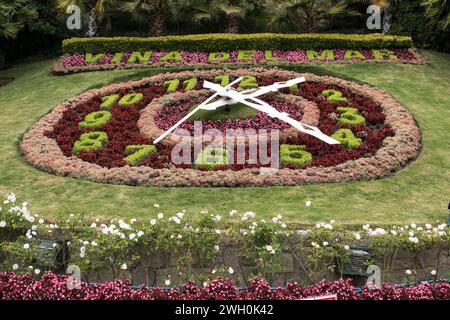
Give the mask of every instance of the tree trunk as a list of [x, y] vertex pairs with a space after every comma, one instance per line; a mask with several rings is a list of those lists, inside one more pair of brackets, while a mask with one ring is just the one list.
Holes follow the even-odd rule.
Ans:
[[86, 33], [86, 36], [90, 37], [94, 37], [97, 36], [97, 12], [95, 7], [92, 7], [89, 12], [89, 18], [88, 29]]
[[227, 18], [227, 33], [239, 33], [240, 25], [240, 17], [236, 15], [229, 15]]
[[389, 9], [390, 8], [386, 8], [384, 13], [383, 26], [383, 34], [387, 34], [390, 30], [392, 25], [393, 20], [393, 16]]
[[165, 34], [165, 23], [164, 12], [163, 7], [161, 2], [156, 8], [154, 13], [154, 17], [150, 31], [152, 36], [161, 36]]

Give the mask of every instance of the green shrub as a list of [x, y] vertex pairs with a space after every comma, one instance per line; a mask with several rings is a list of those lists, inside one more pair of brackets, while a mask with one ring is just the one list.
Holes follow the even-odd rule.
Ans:
[[126, 147], [125, 152], [125, 153], [129, 155], [124, 159], [128, 164], [134, 166], [138, 165], [143, 161], [149, 156], [158, 150], [156, 148], [154, 145], [130, 145]]
[[119, 100], [119, 106], [130, 106], [139, 102], [144, 98], [142, 97], [144, 97], [142, 93], [132, 93], [126, 95]]
[[143, 56], [141, 52], [133, 52], [128, 60], [128, 63], [135, 63], [139, 61], [141, 63], [147, 62], [150, 60], [153, 53], [152, 51], [146, 51]]
[[257, 51], [253, 50], [241, 50], [243, 51], [239, 51], [237, 56], [237, 60], [244, 61], [248, 61], [253, 60], [253, 54]]
[[201, 168], [206, 168], [212, 171], [215, 167], [227, 165], [229, 164], [227, 150], [223, 148], [217, 148], [207, 147], [199, 153], [195, 162], [196, 165]]
[[333, 90], [329, 89], [330, 90], [326, 90], [322, 91], [322, 96], [323, 94], [326, 98], [327, 96], [327, 101], [330, 103], [346, 102], [349, 100], [343, 96], [341, 92], [337, 90]]
[[167, 90], [165, 90], [169, 93], [172, 93], [176, 91], [178, 88], [180, 84], [180, 80], [178, 79], [172, 79], [174, 80], [165, 81], [164, 84], [165, 85], [167, 86]]
[[93, 129], [99, 129], [111, 121], [112, 117], [112, 114], [108, 111], [96, 111], [98, 112], [93, 112], [87, 115], [83, 121], [79, 123], [79, 128], [82, 129], [88, 128]]
[[170, 61], [179, 62], [183, 61], [183, 59], [181, 55], [178, 51], [173, 51], [168, 53], [162, 57], [161, 57], [159, 61], [161, 62], [165, 62]]
[[335, 59], [334, 53], [333, 50], [324, 50], [319, 54], [317, 51], [313, 50], [307, 50], [307, 56], [309, 60], [316, 60], [316, 59], [320, 60], [324, 60], [326, 59], [334, 61]]
[[63, 41], [63, 50], [64, 54], [87, 53], [135, 52], [154, 51], [177, 51], [182, 50], [193, 51], [216, 52], [239, 50], [286, 50], [307, 49], [312, 50], [323, 49], [346, 48], [352, 50], [360, 49], [405, 48], [412, 47], [412, 37], [387, 36], [379, 34], [360, 35], [352, 34], [278, 34], [262, 33], [260, 34], [204, 34], [180, 36], [152, 37], [146, 38], [142, 37], [86, 38], [71, 38]]
[[359, 113], [358, 109], [354, 108], [346, 107], [338, 107], [337, 110], [341, 114], [339, 120], [340, 123], [346, 125], [352, 125], [350, 126], [357, 125], [364, 125], [365, 123], [365, 118], [359, 114]]
[[198, 83], [198, 79], [196, 78], [192, 78], [183, 81], [183, 86], [186, 92], [187, 91], [193, 90], [197, 87]]
[[230, 54], [226, 52], [217, 52], [213, 53], [210, 53], [208, 57], [208, 60], [213, 62], [216, 61], [225, 61], [230, 59]]
[[283, 164], [292, 164], [301, 167], [306, 165], [310, 163], [313, 159], [312, 154], [304, 150], [307, 147], [303, 145], [289, 145], [285, 144], [280, 146], [280, 159]]
[[86, 63], [89, 64], [90, 64], [98, 62], [104, 57], [104, 54], [96, 54], [88, 53], [85, 55]]
[[374, 59], [381, 60], [385, 60], [383, 59], [387, 58], [390, 60], [398, 60], [398, 58], [393, 51], [386, 49], [382, 49], [378, 50], [372, 50], [372, 53], [374, 57]]
[[101, 109], [110, 109], [116, 102], [119, 98], [120, 97], [119, 94], [115, 94], [103, 97], [102, 98], [102, 103], [100, 106]]
[[342, 145], [348, 149], [352, 150], [356, 148], [362, 144], [363, 143], [362, 139], [356, 137], [353, 132], [349, 129], [341, 129], [337, 131], [330, 137], [340, 142]]
[[82, 134], [79, 139], [74, 145], [73, 152], [75, 155], [79, 155], [83, 151], [93, 151], [100, 150], [108, 141], [108, 135], [104, 132], [96, 131]]
[[347, 50], [344, 57], [345, 60], [350, 60], [354, 59], [365, 60], [366, 58], [360, 51], [356, 50]]

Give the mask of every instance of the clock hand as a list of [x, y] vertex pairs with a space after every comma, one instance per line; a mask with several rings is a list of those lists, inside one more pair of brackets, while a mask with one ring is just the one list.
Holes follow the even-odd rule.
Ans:
[[215, 90], [218, 91], [210, 97], [180, 120], [178, 122], [165, 132], [152, 143], [156, 144], [163, 139], [169, 134], [175, 130], [175, 129], [188, 119], [205, 105], [207, 104], [215, 98], [225, 92], [234, 85], [238, 83], [243, 80], [243, 77], [240, 77], [225, 87], [221, 87], [221, 85], [219, 90]]
[[[277, 82], [269, 86], [262, 87], [258, 88], [254, 88], [240, 92], [240, 94], [244, 95], [248, 98], [260, 96], [270, 92], [275, 92], [283, 88], [287, 88], [305, 81], [304, 77], [294, 79], [284, 82]], [[221, 99], [211, 103], [210, 103], [202, 107], [203, 110], [215, 110], [221, 107], [227, 105], [234, 104], [237, 102], [232, 99]], [[204, 88], [212, 89], [216, 91], [222, 88], [220, 85], [205, 81], [204, 84]]]
[[302, 123], [292, 118], [286, 113], [280, 112], [265, 102], [259, 99], [255, 98], [248, 98], [255, 102], [251, 102], [244, 98], [246, 97], [235, 91], [227, 91], [226, 94], [236, 101], [243, 103], [249, 106], [267, 114], [271, 117], [279, 119], [282, 121], [287, 123], [294, 127], [298, 130], [302, 132], [315, 137], [329, 144], [341, 144], [338, 141], [328, 136], [321, 132], [318, 128], [308, 125]]

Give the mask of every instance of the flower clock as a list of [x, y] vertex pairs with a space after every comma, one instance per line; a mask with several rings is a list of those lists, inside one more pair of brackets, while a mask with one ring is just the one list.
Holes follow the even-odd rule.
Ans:
[[[411, 114], [397, 101], [386, 92], [372, 87], [331, 77], [321, 77], [311, 74], [300, 74], [286, 70], [258, 68], [254, 69], [191, 71], [156, 75], [139, 81], [117, 84], [86, 92], [60, 105], [34, 125], [24, 137], [20, 147], [25, 159], [34, 166], [51, 173], [105, 183], [156, 186], [259, 186], [351, 181], [385, 177], [402, 168], [415, 158], [420, 148], [420, 132]], [[268, 141], [263, 154], [278, 154], [278, 170], [262, 175], [263, 169], [271, 166], [259, 156], [253, 158], [251, 141], [259, 139], [264, 134]], [[231, 145], [210, 147], [218, 141], [230, 140], [243, 142]], [[257, 144], [258, 155], [263, 147]]]

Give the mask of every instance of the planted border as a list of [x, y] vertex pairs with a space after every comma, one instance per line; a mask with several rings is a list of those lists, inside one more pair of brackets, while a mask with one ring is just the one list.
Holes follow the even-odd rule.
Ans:
[[271, 65], [333, 63], [347, 64], [352, 63], [391, 63], [425, 64], [425, 59], [414, 49], [410, 48], [350, 49], [305, 49], [287, 50], [283, 48], [282, 50], [241, 50], [210, 52], [204, 51], [128, 51], [124, 52], [110, 51], [103, 51], [107, 53], [78, 53], [64, 56], [53, 67], [53, 74], [62, 75], [81, 72], [123, 69], [162, 67], [195, 67], [249, 65]]
[[108, 38], [104, 37], [94, 38], [71, 38], [63, 41], [63, 54], [110, 52], [143, 51], [176, 51], [181, 50], [214, 52], [238, 50], [274, 50], [323, 49], [343, 48], [354, 49], [408, 48], [412, 48], [412, 37], [398, 36], [390, 36], [379, 34], [360, 35], [352, 34], [278, 34], [262, 33], [260, 34], [205, 34], [176, 36], [154, 37], [145, 38], [141, 37], [118, 37]]

